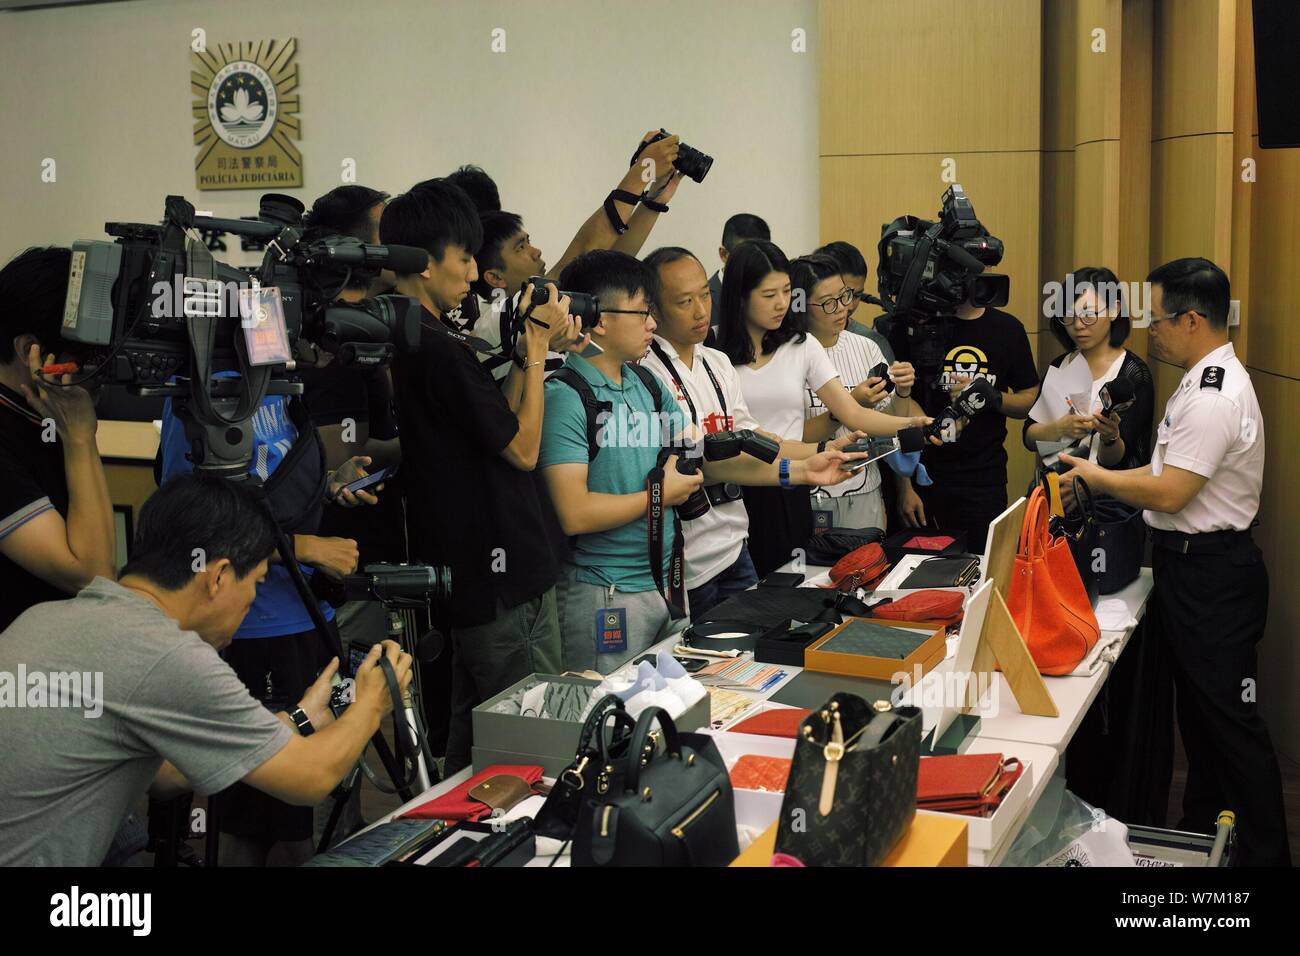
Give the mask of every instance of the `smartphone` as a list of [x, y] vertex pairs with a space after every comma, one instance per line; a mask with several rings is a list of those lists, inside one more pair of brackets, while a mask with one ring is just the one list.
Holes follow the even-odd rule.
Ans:
[[346, 491], [354, 493], [380, 483], [396, 474], [399, 466], [395, 466], [380, 469], [380, 470], [363, 477], [344, 486], [339, 493]]
[[603, 348], [597, 344], [593, 339], [587, 345], [579, 354], [585, 359], [589, 359], [597, 356], [603, 353]]
[[895, 386], [892, 380], [889, 376], [889, 366], [886, 362], [881, 362], [871, 369], [867, 378], [878, 377], [882, 378], [885, 391], [889, 393], [893, 391]]

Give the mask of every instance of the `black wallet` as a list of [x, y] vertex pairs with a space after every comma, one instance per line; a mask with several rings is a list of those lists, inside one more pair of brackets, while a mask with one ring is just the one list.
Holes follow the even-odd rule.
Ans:
[[980, 576], [980, 558], [970, 553], [950, 556], [938, 556], [925, 559], [897, 586], [899, 590], [956, 587], [966, 587], [978, 581]]

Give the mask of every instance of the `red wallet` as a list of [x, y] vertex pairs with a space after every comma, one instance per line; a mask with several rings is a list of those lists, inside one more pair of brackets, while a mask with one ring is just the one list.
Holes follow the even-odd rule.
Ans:
[[739, 758], [729, 774], [733, 788], [784, 793], [792, 762], [791, 759], [760, 755], [746, 754]]
[[849, 593], [860, 587], [871, 587], [884, 576], [889, 569], [890, 565], [880, 544], [873, 542], [850, 552], [839, 560], [829, 571], [831, 585], [822, 587], [830, 587], [845, 593]]
[[488, 779], [500, 775], [511, 775], [521, 778], [528, 784], [534, 784], [541, 780], [543, 773], [542, 766], [494, 765], [485, 769], [450, 791], [404, 813], [399, 819], [415, 818], [420, 819], [463, 820], [476, 821], [488, 816], [492, 811], [488, 805], [469, 796], [469, 792]]
[[931, 551], [941, 551], [953, 544], [955, 539], [949, 536], [923, 536], [919, 535], [913, 537], [901, 545], [902, 548]]
[[800, 724], [812, 711], [802, 708], [774, 708], [762, 712], [746, 719], [729, 728], [730, 732], [743, 733], [794, 739], [798, 737]]
[[1023, 772], [1023, 765], [1015, 758], [1006, 758], [1001, 754], [965, 754], [922, 758], [919, 764], [917, 782], [917, 806], [923, 809], [979, 816], [992, 815]]
[[872, 616], [881, 619], [912, 622], [933, 622], [948, 625], [954, 624], [962, 620], [964, 595], [956, 591], [926, 589], [911, 593], [891, 602], [879, 604], [872, 608]]

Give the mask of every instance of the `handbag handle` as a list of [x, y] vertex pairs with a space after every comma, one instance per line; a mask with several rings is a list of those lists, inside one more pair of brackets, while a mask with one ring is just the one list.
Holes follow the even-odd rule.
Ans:
[[576, 756], [578, 760], [592, 751], [598, 751], [603, 764], [608, 764], [608, 747], [606, 741], [605, 726], [612, 715], [615, 719], [615, 734], [620, 724], [630, 729], [633, 725], [632, 717], [626, 712], [622, 699], [613, 694], [606, 694], [597, 704], [584, 723], [579, 739], [579, 744]]
[[1076, 476], [1072, 480], [1074, 498], [1082, 519], [1085, 523], [1096, 518], [1096, 506], [1094, 497], [1086, 481], [1082, 477]]
[[1046, 496], [1041, 487], [1035, 487], [1030, 494], [1025, 518], [1022, 524], [1018, 553], [1020, 557], [1030, 560], [1042, 554], [1044, 549], [1043, 539], [1047, 533], [1048, 512]]
[[[667, 752], [670, 757], [682, 758], [680, 739], [675, 723], [666, 710], [658, 707], [649, 707], [638, 718], [626, 758], [627, 768], [624, 776], [626, 793], [638, 792], [641, 769], [653, 759], [653, 745], [648, 742], [652, 726], [657, 720], [664, 734]], [[648, 745], [651, 752], [645, 752]]]

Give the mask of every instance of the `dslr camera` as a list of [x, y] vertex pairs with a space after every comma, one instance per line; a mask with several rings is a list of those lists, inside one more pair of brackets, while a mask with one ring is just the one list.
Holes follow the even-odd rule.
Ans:
[[[714, 161], [713, 157], [680, 141], [678, 154], [673, 164], [676, 169], [696, 182], [701, 183], [707, 175]], [[662, 127], [659, 133], [641, 145], [633, 155], [630, 164], [634, 164], [646, 147], [671, 135]]]
[[[597, 297], [585, 293], [558, 291], [560, 297], [566, 296], [570, 298], [569, 314], [579, 319], [582, 328], [585, 332], [595, 326], [600, 314], [599, 301]], [[543, 305], [549, 301], [548, 283], [553, 282], [544, 277], [535, 276], [528, 279], [526, 289], [527, 301], [533, 306]]]

